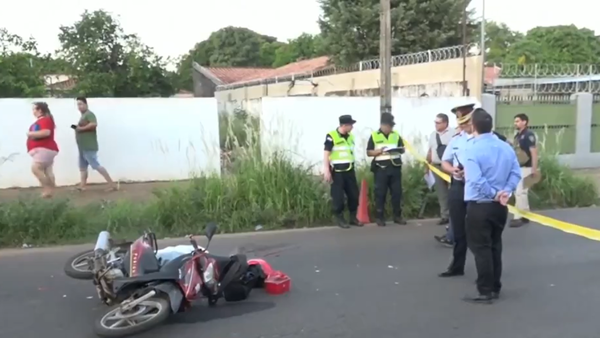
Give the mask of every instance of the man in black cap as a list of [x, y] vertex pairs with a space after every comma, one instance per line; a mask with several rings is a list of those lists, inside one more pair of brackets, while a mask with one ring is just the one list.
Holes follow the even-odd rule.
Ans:
[[377, 218], [377, 223], [380, 227], [386, 225], [384, 216], [387, 191], [390, 190], [395, 223], [402, 225], [406, 224], [402, 217], [401, 209], [402, 191], [402, 163], [401, 156], [404, 152], [404, 144], [402, 139], [398, 133], [392, 129], [395, 124], [393, 115], [389, 113], [385, 113], [381, 115], [381, 122], [380, 129], [372, 133], [367, 146], [367, 155], [373, 158], [371, 165], [371, 170], [374, 174], [375, 184], [375, 191]]
[[327, 182], [331, 183], [331, 194], [333, 210], [338, 226], [345, 229], [350, 228], [343, 215], [344, 207], [344, 196], [346, 194], [349, 213], [350, 214], [349, 223], [355, 226], [363, 226], [356, 217], [358, 206], [359, 192], [354, 165], [355, 159], [354, 152], [355, 140], [351, 132], [356, 121], [352, 119], [352, 115], [343, 115], [339, 117], [339, 127], [327, 134], [324, 144], [324, 177]]

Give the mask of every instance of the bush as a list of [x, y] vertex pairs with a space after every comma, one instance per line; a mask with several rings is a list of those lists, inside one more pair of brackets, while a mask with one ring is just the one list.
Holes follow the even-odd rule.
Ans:
[[[42, 200], [38, 199], [11, 201], [0, 205], [0, 247], [19, 246], [24, 243], [35, 244], [50, 244], [88, 240], [94, 237], [99, 231], [107, 229], [117, 237], [134, 237], [147, 228], [156, 232], [160, 236], [179, 236], [200, 231], [201, 227], [209, 221], [216, 221], [224, 232], [250, 231], [260, 224], [264, 229], [289, 228], [330, 224], [331, 218], [329, 187], [307, 166], [298, 166], [291, 163], [284, 154], [274, 153], [269, 162], [262, 161], [256, 133], [256, 124], [249, 128], [247, 121], [252, 118], [241, 114], [236, 116], [221, 116], [222, 121], [236, 126], [226, 126], [227, 136], [222, 141], [234, 160], [228, 170], [220, 175], [197, 177], [187, 185], [156, 191], [155, 199], [145, 204], [117, 201], [77, 208], [72, 206], [67, 200]], [[566, 167], [558, 163], [556, 156], [542, 152], [540, 167], [542, 171], [543, 180], [533, 188], [531, 195], [531, 208], [587, 206], [597, 203], [596, 186], [592, 180], [576, 176]], [[435, 193], [427, 190], [423, 179], [424, 169], [420, 163], [410, 163], [403, 166], [403, 211], [406, 218], [416, 218], [424, 200], [428, 203], [424, 211], [424, 217], [436, 217], [439, 209]], [[367, 165], [359, 166], [357, 175], [359, 180], [366, 179], [369, 185], [370, 208], [373, 214], [373, 177]]]

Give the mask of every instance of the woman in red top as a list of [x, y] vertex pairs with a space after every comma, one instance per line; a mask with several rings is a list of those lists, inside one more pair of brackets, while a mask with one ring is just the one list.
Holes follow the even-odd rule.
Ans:
[[41, 184], [43, 190], [42, 197], [47, 198], [51, 197], [55, 183], [55, 177], [53, 171], [53, 167], [54, 159], [58, 153], [59, 149], [54, 139], [54, 135], [55, 123], [48, 106], [45, 102], [38, 102], [33, 104], [33, 114], [37, 120], [32, 124], [27, 133], [27, 150], [33, 160], [32, 171]]

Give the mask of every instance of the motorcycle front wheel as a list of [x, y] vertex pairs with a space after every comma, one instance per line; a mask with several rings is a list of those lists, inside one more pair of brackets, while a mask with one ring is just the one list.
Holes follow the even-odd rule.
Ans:
[[166, 299], [158, 296], [154, 296], [141, 302], [132, 309], [127, 311], [122, 311], [121, 304], [116, 305], [112, 307], [95, 321], [94, 331], [99, 337], [118, 338], [134, 335], [151, 329], [160, 324], [168, 318], [171, 312], [169, 301]]

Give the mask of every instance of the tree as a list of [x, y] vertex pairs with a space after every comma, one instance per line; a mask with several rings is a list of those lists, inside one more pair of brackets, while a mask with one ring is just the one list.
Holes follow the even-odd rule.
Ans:
[[[512, 46], [523, 38], [523, 34], [517, 31], [513, 31], [505, 24], [492, 21], [487, 21], [485, 27], [485, 35], [486, 61], [492, 63], [502, 63], [506, 58], [509, 50]], [[473, 37], [472, 42], [479, 44], [481, 37], [480, 23]]]
[[0, 29], [0, 97], [42, 97], [45, 93], [45, 85], [42, 73], [44, 63], [39, 62], [39, 54], [37, 50], [37, 43], [34, 39], [24, 40], [19, 35], [12, 34], [5, 29]]
[[71, 74], [75, 76], [77, 80], [75, 91], [80, 94], [97, 97], [120, 97], [169, 96], [174, 93], [174, 87], [169, 80], [169, 75], [165, 68], [165, 62], [148, 47], [141, 43], [137, 36], [124, 33], [118, 21], [105, 11], [100, 10], [92, 12], [85, 11], [77, 22], [70, 26], [62, 26], [60, 30], [59, 39], [62, 46], [61, 54], [66, 61], [72, 65]]
[[[460, 1], [448, 0], [431, 0], [427, 1], [409, 0], [391, 0], [392, 32], [392, 53], [396, 55], [462, 44], [462, 32], [461, 25], [464, 3]], [[319, 0], [323, 13], [319, 23], [328, 53], [336, 64], [345, 65], [365, 59], [377, 57], [379, 53], [380, 0]], [[472, 36], [473, 25], [468, 21], [468, 36]]]
[[275, 51], [274, 60], [272, 64], [273, 67], [280, 67], [287, 64], [301, 60], [309, 59], [324, 55], [326, 54], [324, 48], [322, 37], [319, 35], [313, 35], [304, 33], [297, 38], [289, 40], [287, 44], [283, 44]]
[[271, 67], [275, 60], [275, 53], [283, 44], [279, 42], [273, 37], [259, 34], [249, 29], [229, 26], [214, 32], [205, 40], [196, 44], [192, 50], [181, 58], [178, 64], [178, 82], [181, 88], [192, 89], [192, 79], [191, 75], [193, 61], [203, 66], [212, 67]]
[[505, 62], [525, 64], [541, 63], [564, 64], [600, 63], [600, 41], [595, 35], [593, 31], [585, 28], [580, 29], [573, 25], [568, 26], [537, 27], [532, 29], [521, 39], [510, 45], [506, 57]]

